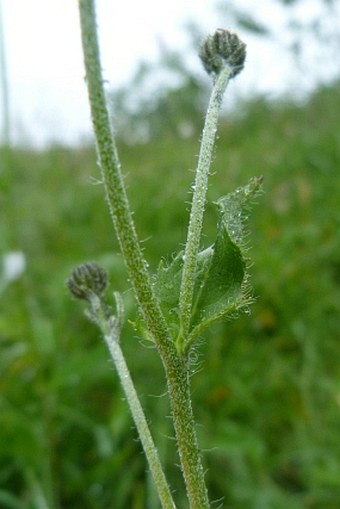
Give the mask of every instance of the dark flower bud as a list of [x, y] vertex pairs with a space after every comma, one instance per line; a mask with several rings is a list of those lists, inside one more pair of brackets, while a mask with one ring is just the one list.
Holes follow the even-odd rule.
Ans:
[[204, 41], [200, 50], [199, 55], [206, 70], [209, 74], [211, 73], [218, 74], [225, 65], [229, 66], [231, 70], [231, 77], [236, 76], [243, 68], [246, 55], [246, 45], [240, 40], [236, 34], [224, 29], [217, 29], [213, 35], [209, 35]]
[[71, 274], [67, 281], [67, 285], [72, 295], [77, 298], [87, 300], [89, 301], [93, 293], [99, 297], [102, 297], [105, 291], [107, 284], [107, 272], [95, 262], [88, 262], [75, 268]]

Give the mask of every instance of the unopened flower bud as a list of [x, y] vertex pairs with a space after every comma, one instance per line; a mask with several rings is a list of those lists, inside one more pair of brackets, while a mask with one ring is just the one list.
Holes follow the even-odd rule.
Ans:
[[91, 296], [94, 294], [101, 298], [105, 291], [107, 284], [107, 272], [95, 262], [88, 262], [75, 268], [71, 274], [67, 281], [67, 285], [72, 295], [77, 298], [86, 300], [90, 300]]
[[231, 77], [236, 76], [243, 68], [246, 55], [246, 45], [240, 40], [236, 34], [224, 29], [217, 29], [213, 35], [209, 35], [204, 41], [201, 47], [199, 55], [206, 70], [209, 74], [211, 73], [218, 74], [225, 65], [229, 66], [231, 70]]

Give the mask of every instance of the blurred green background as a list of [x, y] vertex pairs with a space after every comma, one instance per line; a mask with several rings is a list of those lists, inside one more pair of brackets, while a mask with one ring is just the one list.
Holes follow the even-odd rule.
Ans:
[[[258, 200], [250, 220], [249, 253], [253, 261], [251, 273], [256, 302], [251, 315], [217, 326], [203, 338], [197, 352], [192, 380], [194, 405], [211, 498], [226, 508], [338, 509], [340, 505], [340, 461], [339, 250], [340, 156], [339, 121], [340, 83], [317, 90], [303, 106], [286, 101], [272, 103], [260, 98], [241, 104], [238, 115], [222, 120], [209, 193], [211, 201], [245, 183], [250, 176], [263, 174], [265, 194]], [[1, 184], [1, 253], [20, 250], [25, 254], [27, 266], [20, 278], [7, 282], [3, 273], [0, 318], [1, 357], [0, 430], [0, 506], [8, 508], [158, 508], [157, 502], [137, 437], [107, 352], [96, 328], [83, 316], [81, 304], [71, 300], [63, 284], [71, 269], [81, 261], [96, 260], [109, 270], [112, 288], [122, 291], [129, 319], [134, 319], [134, 303], [105, 204], [93, 147], [70, 150], [57, 146], [42, 152], [1, 148], [4, 166]], [[166, 129], [148, 143], [130, 146], [120, 141], [121, 156], [139, 234], [153, 271], [161, 257], [170, 257], [185, 240], [188, 194], [198, 151], [198, 138], [177, 138]], [[185, 506], [174, 444], [162, 368], [155, 351], [146, 347], [127, 322], [123, 335], [123, 346], [180, 507]], [[208, 204], [205, 231], [207, 245], [214, 236], [215, 209]]]
[[[321, 86], [300, 102], [288, 97], [274, 100], [260, 96], [240, 101], [235, 111], [222, 117], [213, 166], [203, 241], [206, 246], [213, 241], [216, 219], [213, 201], [258, 175], [264, 175], [264, 194], [258, 199], [249, 222], [249, 255], [252, 259], [251, 280], [256, 300], [250, 315], [216, 326], [203, 337], [193, 360], [193, 401], [209, 490], [214, 506], [232, 509], [340, 509], [340, 232], [340, 115], [340, 81]], [[64, 282], [75, 265], [94, 259], [108, 269], [112, 288], [123, 293], [127, 316], [122, 345], [180, 509], [187, 507], [176, 454], [163, 370], [156, 352], [140, 338], [129, 322], [135, 319], [136, 309], [100, 185], [93, 145], [75, 149], [56, 146], [41, 151], [1, 146], [0, 209], [0, 246], [3, 265], [0, 279], [0, 507], [8, 509], [157, 509], [159, 505], [140, 445], [106, 348], [97, 329], [84, 316], [81, 304], [70, 299]], [[184, 70], [176, 55], [167, 55], [167, 66], [183, 75], [179, 87], [140, 102], [139, 109], [128, 112], [129, 96], [123, 90], [113, 94], [121, 158], [138, 232], [152, 271], [163, 256], [168, 259], [184, 245], [191, 185], [198, 152], [206, 95], [206, 88]], [[15, 251], [21, 253], [26, 263], [23, 273], [11, 278], [6, 262]], [[145, 71], [141, 67], [135, 87]]]

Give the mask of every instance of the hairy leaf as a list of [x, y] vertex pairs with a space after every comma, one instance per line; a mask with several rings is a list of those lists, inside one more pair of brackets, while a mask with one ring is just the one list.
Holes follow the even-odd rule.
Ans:
[[[258, 193], [262, 182], [262, 178], [253, 178], [246, 187], [240, 188], [217, 201], [217, 206], [219, 215], [216, 240], [214, 244], [199, 253], [197, 262], [190, 334], [184, 341], [184, 350], [188, 350], [196, 338], [211, 324], [217, 320], [235, 315], [243, 308], [251, 303], [247, 281], [247, 260], [245, 256], [245, 223], [253, 199]], [[183, 251], [175, 257], [170, 265], [166, 266], [161, 261], [155, 281], [156, 293], [175, 340], [180, 330], [178, 307], [183, 265]]]

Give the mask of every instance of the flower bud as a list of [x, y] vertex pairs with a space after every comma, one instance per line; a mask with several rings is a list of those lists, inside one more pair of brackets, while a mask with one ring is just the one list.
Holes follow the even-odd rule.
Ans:
[[93, 294], [97, 295], [99, 298], [103, 296], [107, 285], [107, 272], [95, 262], [88, 262], [75, 268], [71, 274], [67, 281], [67, 285], [72, 295], [77, 298], [87, 300], [89, 301]]
[[223, 66], [228, 66], [231, 70], [231, 78], [237, 75], [243, 68], [246, 55], [246, 45], [240, 40], [236, 34], [224, 29], [217, 29], [213, 35], [209, 35], [204, 41], [200, 50], [199, 55], [206, 70], [209, 73], [219, 74]]

